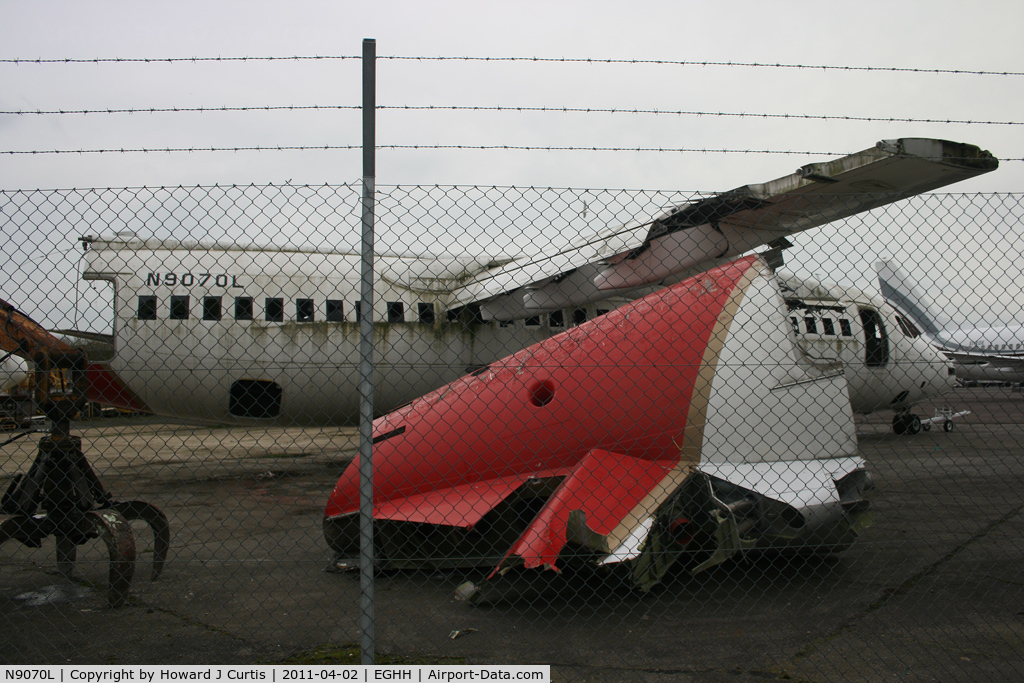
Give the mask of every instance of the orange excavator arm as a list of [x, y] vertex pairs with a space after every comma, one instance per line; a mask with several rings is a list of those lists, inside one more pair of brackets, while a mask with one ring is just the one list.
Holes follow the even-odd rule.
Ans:
[[36, 354], [44, 349], [51, 355], [71, 355], [82, 353], [70, 345], [60, 340], [47, 331], [38, 323], [6, 301], [0, 299], [0, 349], [7, 353], [19, 356], [27, 360], [33, 361]]
[[[35, 365], [35, 395], [37, 406], [55, 422], [64, 422], [83, 407], [87, 390], [86, 367], [86, 356], [82, 351], [62, 341], [44, 329], [41, 325], [6, 301], [0, 299], [0, 347], [4, 352], [32, 361]], [[73, 388], [71, 396], [64, 395], [56, 399], [51, 394], [50, 380], [52, 370], [71, 370]]]

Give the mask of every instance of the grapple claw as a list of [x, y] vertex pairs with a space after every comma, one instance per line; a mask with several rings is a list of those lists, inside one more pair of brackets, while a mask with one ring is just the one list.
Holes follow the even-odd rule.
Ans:
[[153, 534], [153, 559], [151, 575], [151, 580], [155, 581], [161, 573], [168, 555], [170, 540], [170, 532], [169, 523], [165, 515], [156, 507], [146, 502], [135, 500], [136, 501], [115, 502], [112, 506], [126, 521], [141, 520], [147, 523]]
[[108, 599], [108, 603], [111, 608], [116, 608], [125, 604], [131, 586], [136, 555], [134, 536], [130, 525], [120, 513], [112, 509], [105, 509], [87, 513], [96, 520], [96, 528], [107, 547], [110, 561]]

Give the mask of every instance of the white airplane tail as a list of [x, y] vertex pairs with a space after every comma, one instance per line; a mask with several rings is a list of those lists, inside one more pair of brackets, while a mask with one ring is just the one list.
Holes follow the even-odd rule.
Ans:
[[878, 275], [879, 285], [883, 298], [897, 308], [932, 340], [937, 340], [944, 335], [945, 320], [940, 314], [934, 313], [929, 298], [914, 286], [909, 276], [889, 261], [880, 261], [875, 264], [875, 269]]

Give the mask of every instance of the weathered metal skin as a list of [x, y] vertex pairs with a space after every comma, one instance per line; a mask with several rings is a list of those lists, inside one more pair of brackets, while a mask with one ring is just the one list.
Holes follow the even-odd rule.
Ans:
[[[841, 367], [819, 368], [800, 351], [776, 278], [759, 257], [746, 257], [669, 287], [490, 365], [374, 422], [375, 544], [382, 567], [490, 566], [492, 579], [514, 567], [554, 569], [566, 564], [624, 565], [633, 584], [645, 590], [658, 582], [677, 559], [686, 556], [692, 571], [702, 571], [753, 548], [800, 547], [833, 552], [851, 543], [867, 505], [862, 496], [870, 483], [856, 448], [847, 382]], [[341, 565], [357, 555], [358, 463], [353, 463], [338, 481], [325, 510], [324, 532]], [[478, 586], [459, 589], [463, 599], [479, 596]]]

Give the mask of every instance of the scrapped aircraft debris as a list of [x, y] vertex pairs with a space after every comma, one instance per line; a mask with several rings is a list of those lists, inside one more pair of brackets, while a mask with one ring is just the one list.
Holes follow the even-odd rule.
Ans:
[[[680, 282], [489, 365], [374, 421], [375, 550], [380, 567], [491, 567], [490, 581], [514, 567], [555, 569], [564, 565], [621, 566], [635, 586], [645, 590], [658, 583], [674, 563], [699, 573], [751, 549], [792, 547], [827, 553], [846, 548], [867, 522], [869, 473], [857, 453], [850, 389], [867, 356], [847, 367], [840, 352], [829, 361], [815, 354], [791, 322], [793, 287], [785, 289], [763, 259], [752, 255]], [[324, 513], [326, 542], [342, 558], [358, 557], [358, 462], [353, 462], [337, 483]], [[931, 382], [951, 386], [948, 364], [915, 362], [937, 356], [927, 343], [907, 340], [905, 360], [908, 386]], [[471, 599], [480, 594], [477, 586], [463, 586], [458, 596]]]
[[[766, 250], [780, 258], [787, 237], [864, 211], [989, 172], [999, 167], [997, 158], [973, 145], [934, 139], [906, 138], [883, 141], [858, 153], [802, 167], [797, 172], [682, 204], [580, 237], [565, 248], [546, 247], [512, 254], [376, 255], [374, 266], [375, 409], [385, 413], [501, 358], [662, 287], [755, 250]], [[89, 338], [107, 350], [107, 361], [89, 349], [92, 399], [126, 409], [215, 422], [275, 421], [290, 425], [351, 424], [359, 414], [359, 253], [262, 247], [248, 243], [204, 243], [151, 239], [129, 232], [85, 238], [83, 280], [111, 282], [115, 292], [112, 336]]]

